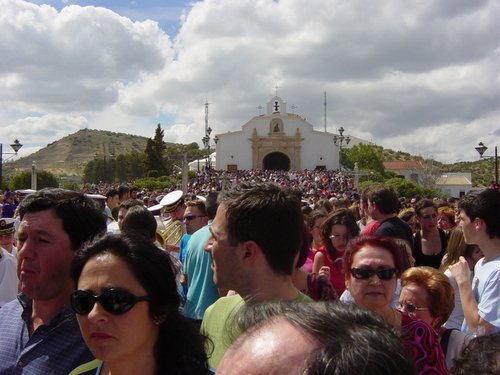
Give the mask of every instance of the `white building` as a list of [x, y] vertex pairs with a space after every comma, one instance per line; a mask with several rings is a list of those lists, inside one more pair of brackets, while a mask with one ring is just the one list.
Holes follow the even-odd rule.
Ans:
[[[218, 141], [216, 145], [216, 169], [229, 170], [229, 171], [255, 169], [288, 170], [312, 170], [317, 168], [330, 169], [339, 169], [339, 145], [335, 145], [333, 140], [334, 134], [329, 132], [314, 130], [313, 126], [302, 117], [293, 113], [287, 113], [287, 104], [278, 95], [267, 102], [266, 113], [254, 117], [242, 126], [241, 130], [219, 134], [217, 134]], [[365, 142], [358, 138], [350, 136], [349, 146]], [[345, 140], [342, 147], [347, 147]]]
[[384, 167], [387, 171], [391, 171], [395, 173], [399, 176], [403, 178], [416, 184], [421, 184], [423, 179], [424, 168], [421, 162], [417, 160], [409, 160], [403, 161], [395, 160], [393, 161], [386, 161], [383, 163]]
[[435, 183], [436, 187], [446, 194], [451, 197], [459, 198], [466, 194], [472, 190], [471, 174], [469, 171], [464, 173], [447, 173], [442, 175], [437, 179]]

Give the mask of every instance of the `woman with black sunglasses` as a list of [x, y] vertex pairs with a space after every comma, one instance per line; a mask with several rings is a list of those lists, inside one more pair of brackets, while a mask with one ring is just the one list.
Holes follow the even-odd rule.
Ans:
[[168, 255], [143, 237], [112, 235], [106, 235], [83, 250], [75, 257], [72, 267], [72, 275], [77, 289], [71, 296], [70, 303], [76, 315], [85, 342], [96, 358], [93, 362], [80, 366], [70, 374], [109, 374], [114, 373], [161, 374], [207, 374], [207, 367], [203, 339], [194, 326], [179, 314], [179, 298], [173, 268]]
[[425, 323], [419, 320], [409, 318], [391, 306], [390, 302], [396, 288], [398, 278], [401, 274], [403, 265], [400, 248], [391, 238], [369, 235], [361, 235], [351, 240], [346, 248], [343, 261], [346, 287], [357, 305], [373, 311], [395, 329], [399, 336], [402, 344], [413, 357], [419, 374], [447, 374], [443, 353], [439, 345], [439, 340], [435, 332]]

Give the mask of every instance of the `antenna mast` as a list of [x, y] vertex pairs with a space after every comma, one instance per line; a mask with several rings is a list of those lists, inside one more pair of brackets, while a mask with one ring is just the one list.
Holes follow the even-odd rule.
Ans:
[[324, 96], [324, 128], [325, 134], [327, 131], [327, 104], [326, 95], [326, 91], [325, 89]]

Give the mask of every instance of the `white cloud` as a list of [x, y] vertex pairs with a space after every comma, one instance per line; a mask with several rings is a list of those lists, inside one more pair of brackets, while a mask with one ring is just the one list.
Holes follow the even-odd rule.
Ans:
[[149, 21], [135, 21], [104, 8], [71, 5], [59, 11], [52, 7], [12, 0], [0, 0], [0, 55], [10, 57], [0, 62], [0, 119], [8, 121], [9, 136], [20, 125], [32, 127], [29, 132], [48, 144], [63, 128], [43, 128], [50, 116], [61, 116], [69, 124], [66, 135], [81, 126], [151, 136], [157, 123], [162, 121], [167, 141], [201, 143], [204, 125], [204, 101], [210, 101], [209, 122], [215, 133], [238, 130], [274, 93], [273, 85], [280, 85], [279, 94], [318, 129], [323, 129], [323, 91], [328, 91], [328, 129], [332, 131], [342, 125], [347, 132], [385, 146], [450, 162], [476, 158], [473, 146], [480, 140], [493, 145], [499, 138], [499, 44], [500, 2], [493, 0], [387, 1], [281, 0], [208, 0], [187, 5], [178, 34], [169, 37], [157, 24], [154, 14]]

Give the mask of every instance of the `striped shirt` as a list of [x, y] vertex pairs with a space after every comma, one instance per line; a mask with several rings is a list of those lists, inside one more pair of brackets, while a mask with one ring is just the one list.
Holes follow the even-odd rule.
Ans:
[[17, 299], [3, 306], [0, 310], [0, 375], [13, 374], [51, 374], [58, 375], [67, 374], [76, 367], [93, 359], [83, 340], [75, 316], [68, 306], [54, 317], [49, 324], [38, 327], [30, 337], [28, 329], [32, 310], [32, 301], [21, 293]]

